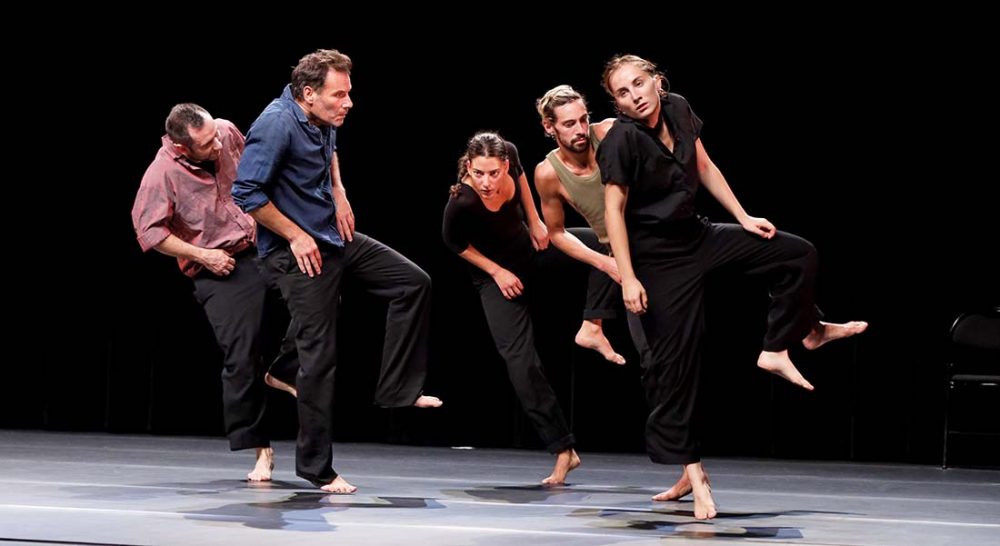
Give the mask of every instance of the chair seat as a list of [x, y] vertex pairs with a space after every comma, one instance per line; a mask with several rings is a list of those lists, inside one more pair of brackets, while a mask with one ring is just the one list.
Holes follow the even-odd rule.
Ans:
[[966, 374], [958, 374], [951, 377], [950, 380], [954, 382], [964, 382], [987, 383], [994, 383], [1000, 385], [1000, 375], [988, 375]]

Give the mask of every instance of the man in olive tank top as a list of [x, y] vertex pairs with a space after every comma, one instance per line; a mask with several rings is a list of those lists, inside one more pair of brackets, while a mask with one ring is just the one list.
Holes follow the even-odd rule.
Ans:
[[[550, 241], [565, 254], [592, 266], [596, 274], [591, 276], [588, 286], [589, 291], [600, 291], [621, 301], [620, 278], [614, 258], [610, 254], [604, 218], [604, 188], [595, 154], [597, 147], [616, 119], [610, 118], [591, 125], [586, 102], [582, 95], [567, 85], [560, 85], [548, 91], [535, 104], [547, 135], [554, 139], [558, 147], [547, 154], [545, 159], [536, 166], [533, 180], [540, 197], [543, 218], [549, 233]], [[640, 358], [640, 367], [646, 371], [650, 354], [637, 316], [624, 310], [629, 322], [629, 329]], [[569, 232], [564, 225], [565, 215], [564, 208], [567, 204], [580, 213], [591, 228], [593, 237], [580, 236], [580, 231]], [[692, 488], [683, 470], [680, 479], [669, 489], [653, 497], [657, 501], [677, 500], [689, 494]], [[611, 349], [598, 321], [599, 338], [589, 336], [586, 321], [577, 335], [577, 344], [596, 349], [600, 344]]]

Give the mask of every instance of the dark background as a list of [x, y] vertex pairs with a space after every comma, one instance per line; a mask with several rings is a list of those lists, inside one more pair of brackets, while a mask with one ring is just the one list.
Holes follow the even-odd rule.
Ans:
[[[792, 356], [817, 389], [808, 394], [755, 368], [768, 300], [764, 286], [749, 278], [714, 278], [709, 292], [707, 356], [701, 377], [704, 452], [713, 455], [932, 462], [939, 456], [948, 327], [959, 312], [998, 304], [995, 106], [986, 79], [994, 68], [985, 40], [972, 31], [945, 46], [920, 32], [857, 24], [821, 33], [814, 20], [792, 28], [773, 24], [732, 31], [620, 31], [604, 35], [553, 22], [551, 35], [471, 18], [465, 28], [421, 29], [362, 24], [313, 38], [230, 34], [213, 26], [186, 32], [90, 30], [60, 59], [47, 58], [24, 91], [58, 121], [40, 126], [70, 151], [31, 160], [38, 172], [59, 171], [57, 178], [42, 177], [32, 201], [7, 203], [47, 215], [46, 203], [64, 206], [53, 241], [24, 226], [30, 246], [56, 245], [60, 268], [46, 266], [46, 252], [27, 251], [10, 265], [27, 280], [10, 288], [18, 314], [9, 341], [31, 349], [9, 360], [0, 426], [63, 430], [221, 435], [219, 354], [209, 326], [172, 258], [139, 252], [128, 215], [140, 178], [157, 149], [166, 113], [175, 102], [195, 102], [246, 131], [267, 102], [279, 95], [299, 57], [319, 47], [335, 47], [353, 57], [354, 108], [338, 135], [342, 171], [360, 230], [394, 247], [426, 270], [434, 280], [433, 356], [427, 389], [447, 402], [440, 411], [380, 410], [370, 404], [380, 356], [384, 304], [345, 287], [336, 407], [336, 439], [450, 445], [541, 447], [520, 411], [461, 260], [447, 251], [440, 239], [440, 216], [464, 142], [478, 129], [494, 129], [517, 144], [528, 173], [553, 145], [540, 129], [533, 101], [553, 85], [569, 83], [588, 96], [594, 120], [613, 115], [610, 102], [598, 86], [603, 64], [614, 53], [634, 53], [657, 62], [705, 122], [703, 142], [747, 210], [812, 241], [820, 250], [819, 302], [831, 321], [868, 320], [872, 325], [864, 337]], [[641, 451], [645, 410], [635, 357], [622, 324], [608, 323], [609, 334], [630, 361], [622, 369], [572, 345], [583, 297], [584, 277], [569, 275], [544, 287], [549, 302], [535, 322], [543, 361], [585, 451]], [[272, 417], [279, 437], [293, 437], [296, 417], [291, 398], [274, 392]], [[715, 221], [730, 220], [709, 197], [701, 209]], [[974, 408], [995, 407], [995, 399], [976, 402]], [[37, 82], [56, 96], [35, 92]]]

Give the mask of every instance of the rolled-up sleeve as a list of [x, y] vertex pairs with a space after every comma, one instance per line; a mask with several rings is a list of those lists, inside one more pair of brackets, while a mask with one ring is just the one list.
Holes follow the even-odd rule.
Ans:
[[165, 240], [172, 233], [168, 227], [174, 213], [174, 192], [165, 173], [154, 164], [146, 172], [140, 185], [132, 210], [132, 219], [138, 242], [144, 252], [148, 251]]
[[273, 177], [289, 145], [290, 137], [288, 128], [280, 112], [264, 112], [251, 128], [247, 136], [245, 146], [232, 188], [232, 195], [235, 203], [245, 212], [249, 213], [267, 204], [270, 200], [266, 191], [269, 185], [274, 183]]

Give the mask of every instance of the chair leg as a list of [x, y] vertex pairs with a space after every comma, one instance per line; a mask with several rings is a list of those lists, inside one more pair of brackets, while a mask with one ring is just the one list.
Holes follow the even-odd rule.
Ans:
[[949, 379], [946, 383], [946, 392], [944, 421], [943, 438], [942, 469], [947, 469], [947, 451], [949, 436], [949, 430], [948, 426], [949, 422], [950, 406], [950, 393], [953, 387], [953, 382]]

